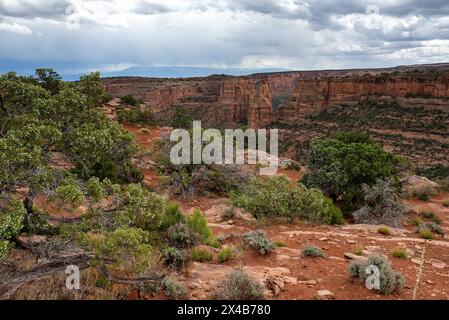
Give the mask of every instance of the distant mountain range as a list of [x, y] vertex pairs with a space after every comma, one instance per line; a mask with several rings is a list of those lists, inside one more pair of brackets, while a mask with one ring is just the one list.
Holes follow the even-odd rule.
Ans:
[[[178, 78], [201, 77], [205, 77], [216, 74], [223, 74], [235, 76], [241, 76], [256, 73], [262, 73], [291, 71], [287, 69], [277, 68], [224, 68], [202, 67], [174, 66], [160, 66], [150, 67], [133, 67], [118, 71], [101, 71], [102, 77], [114, 77], [129, 76], [144, 77], [167, 78]], [[0, 74], [13, 71], [20, 75], [34, 75], [35, 69], [42, 67], [52, 68], [60, 74], [64, 80], [69, 81], [78, 80], [80, 76], [89, 72], [75, 72], [68, 71], [68, 66], [65, 64], [45, 62], [39, 64], [35, 62], [20, 62], [11, 61], [0, 61]], [[95, 68], [88, 66], [70, 65], [70, 68], [81, 70], [88, 68], [95, 70]]]
[[[144, 77], [167, 78], [178, 78], [201, 77], [205, 77], [216, 74], [223, 74], [235, 76], [239, 76], [248, 75], [256, 73], [285, 72], [291, 70], [278, 68], [262, 68], [258, 69], [242, 68], [219, 68], [197, 67], [192, 67], [165, 66], [161, 67], [134, 67], [119, 71], [109, 72], [102, 72], [102, 77], [118, 77], [125, 76]], [[65, 80], [78, 80], [80, 75], [63, 75]]]

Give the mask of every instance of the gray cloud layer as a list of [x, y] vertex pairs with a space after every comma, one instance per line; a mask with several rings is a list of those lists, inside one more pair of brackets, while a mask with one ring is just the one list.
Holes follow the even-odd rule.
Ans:
[[[371, 67], [401, 64], [449, 61], [449, 2], [445, 0], [303, 0], [193, 0], [112, 0], [108, 1], [86, 0], [0, 0], [0, 41], [7, 44], [0, 53], [0, 60], [11, 61], [11, 66], [27, 63], [50, 62], [77, 70], [82, 66], [112, 70], [132, 65], [186, 65], [250, 67], [279, 67], [296, 69], [358, 67]], [[380, 15], [368, 15], [365, 11], [370, 4], [379, 7]]]

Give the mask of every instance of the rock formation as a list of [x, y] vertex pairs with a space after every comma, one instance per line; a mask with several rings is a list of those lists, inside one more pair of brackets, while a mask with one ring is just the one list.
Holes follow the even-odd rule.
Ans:
[[[440, 101], [433, 101], [434, 105], [447, 110], [449, 106], [449, 65], [422, 66], [400, 67], [388, 69], [349, 70], [273, 73], [265, 74], [256, 74], [244, 77], [214, 76], [203, 78], [173, 79], [139, 78], [128, 77], [103, 79], [106, 89], [115, 97], [130, 95], [143, 102], [142, 108], [151, 111], [162, 120], [167, 120], [172, 116], [178, 106], [184, 106], [198, 119], [209, 125], [236, 126], [247, 124], [254, 128], [266, 127], [274, 121], [278, 123], [293, 124], [299, 119], [303, 119], [307, 114], [316, 113], [327, 107], [342, 103], [348, 104], [360, 102], [366, 96], [386, 96], [394, 98], [434, 98]], [[404, 103], [417, 104], [411, 99]]]

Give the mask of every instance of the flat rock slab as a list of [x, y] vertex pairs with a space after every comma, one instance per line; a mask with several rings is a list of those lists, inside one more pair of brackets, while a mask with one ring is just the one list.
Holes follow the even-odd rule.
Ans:
[[[344, 230], [350, 231], [349, 230], [368, 232], [375, 233], [376, 233], [380, 226], [375, 225], [355, 224], [353, 225], [346, 225], [341, 228]], [[389, 227], [390, 231], [392, 235], [402, 235], [411, 233], [412, 232], [405, 229], [393, 228]]]
[[327, 290], [320, 290], [316, 292], [315, 297], [318, 300], [328, 300], [335, 299], [335, 296], [331, 291]]
[[[235, 268], [224, 265], [201, 263], [195, 262], [191, 266], [189, 274], [186, 280], [188, 286], [194, 288], [192, 295], [200, 298], [204, 298], [203, 296], [199, 297], [199, 292], [211, 292], [217, 289], [221, 281], [226, 278], [229, 274], [235, 270]], [[291, 272], [289, 269], [281, 267], [276, 267], [272, 268], [263, 266], [246, 266], [242, 269], [254, 280], [261, 283], [265, 286], [268, 279], [276, 279], [277, 282], [293, 285], [298, 285], [298, 278], [291, 276]]]
[[368, 258], [364, 256], [360, 256], [350, 253], [345, 253], [344, 256], [346, 259], [358, 261], [363, 262], [367, 262], [368, 260]]

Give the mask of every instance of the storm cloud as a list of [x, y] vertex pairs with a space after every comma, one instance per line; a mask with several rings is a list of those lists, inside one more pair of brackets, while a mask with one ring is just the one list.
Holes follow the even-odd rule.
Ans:
[[64, 73], [79, 73], [97, 69], [106, 71], [143, 66], [188, 66], [230, 68], [254, 68], [315, 69], [393, 66], [403, 64], [449, 62], [449, 2], [445, 0], [370, 0], [257, 0], [113, 0], [107, 1], [85, 0], [0, 0], [0, 40], [3, 45], [0, 54], [0, 73], [15, 69], [27, 70], [35, 66], [55, 65]]

